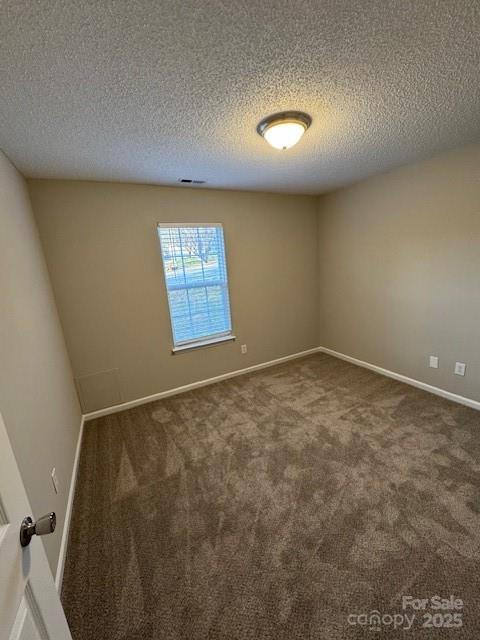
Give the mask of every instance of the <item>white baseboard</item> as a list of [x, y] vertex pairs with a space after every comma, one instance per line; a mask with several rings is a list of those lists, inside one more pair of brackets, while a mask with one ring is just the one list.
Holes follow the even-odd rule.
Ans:
[[61, 543], [58, 563], [55, 578], [55, 585], [59, 593], [61, 592], [67, 549], [70, 525], [71, 521], [74, 497], [79, 464], [80, 454], [85, 420], [85, 416], [82, 416], [77, 442], [73, 466], [67, 503], [66, 507], [64, 524]]
[[118, 412], [144, 404], [182, 393], [228, 379], [273, 366], [290, 360], [322, 352], [365, 368], [369, 369], [378, 373], [434, 394], [475, 409], [480, 410], [480, 402], [448, 391], [375, 365], [341, 353], [325, 347], [317, 347], [238, 370], [171, 389], [151, 395], [84, 414], [83, 418], [86, 421]]
[[367, 362], [358, 359], [341, 353], [325, 347], [319, 347], [318, 350], [319, 351], [354, 364], [371, 370], [383, 375], [442, 397], [480, 411], [480, 402], [448, 391], [408, 377]]
[[137, 399], [88, 413], [84, 415], [85, 421], [122, 411], [144, 404], [189, 391], [198, 388], [216, 383], [226, 379], [235, 377], [266, 368], [291, 360], [314, 354], [320, 350], [316, 347], [311, 349], [286, 356], [273, 360], [230, 372], [217, 376], [174, 388], [148, 396]]

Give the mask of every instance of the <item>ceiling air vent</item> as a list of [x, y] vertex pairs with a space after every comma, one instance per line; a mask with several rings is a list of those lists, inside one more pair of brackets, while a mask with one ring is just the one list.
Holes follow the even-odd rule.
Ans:
[[180, 184], [181, 183], [188, 184], [205, 184], [205, 180], [188, 179], [182, 178], [184, 179], [179, 179]]

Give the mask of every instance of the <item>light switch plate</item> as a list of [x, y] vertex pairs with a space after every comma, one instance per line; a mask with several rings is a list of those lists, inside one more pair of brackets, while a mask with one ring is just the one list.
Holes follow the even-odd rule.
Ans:
[[246, 354], [247, 352], [247, 346], [248, 345], [245, 344], [241, 345], [241, 352], [242, 354]]
[[57, 493], [58, 495], [58, 479], [55, 468], [53, 468], [51, 473], [52, 483], [56, 494]]
[[456, 361], [455, 366], [454, 373], [457, 375], [463, 376], [465, 375], [466, 365], [465, 363], [457, 362]]
[[429, 360], [429, 364], [430, 368], [438, 368], [439, 364], [439, 358], [436, 356], [430, 356]]

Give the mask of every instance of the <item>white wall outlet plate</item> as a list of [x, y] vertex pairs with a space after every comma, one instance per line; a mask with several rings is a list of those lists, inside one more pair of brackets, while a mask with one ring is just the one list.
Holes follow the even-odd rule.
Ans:
[[429, 361], [429, 366], [432, 368], [438, 368], [439, 364], [439, 358], [436, 356], [430, 356]]
[[457, 362], [456, 361], [455, 366], [454, 373], [457, 375], [463, 376], [465, 375], [466, 365], [465, 363]]
[[242, 354], [246, 354], [247, 352], [247, 346], [248, 345], [245, 344], [241, 345], [241, 352]]
[[57, 493], [58, 495], [58, 490], [59, 488], [58, 483], [58, 479], [55, 468], [53, 468], [51, 473], [52, 483], [56, 494]]

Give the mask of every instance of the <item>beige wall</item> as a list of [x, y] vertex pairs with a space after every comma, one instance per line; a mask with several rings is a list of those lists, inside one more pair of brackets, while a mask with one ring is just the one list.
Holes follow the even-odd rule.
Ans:
[[[314, 200], [309, 197], [72, 181], [30, 180], [29, 186], [73, 366], [87, 411], [138, 398], [313, 347], [319, 344], [474, 399], [480, 399], [480, 183], [478, 173], [480, 146], [472, 146], [437, 156], [432, 160], [402, 168]], [[156, 222], [218, 222], [224, 223], [229, 271], [232, 313], [237, 342], [172, 356], [168, 310], [156, 231]], [[453, 375], [455, 360], [467, 362], [466, 378]], [[429, 354], [440, 356], [439, 370], [427, 367]], [[241, 343], [248, 344], [248, 355], [240, 355]], [[318, 222], [319, 245], [315, 240]]]
[[[480, 146], [476, 145], [440, 155], [429, 161], [405, 167], [325, 196], [319, 200], [319, 265], [320, 343], [324, 346], [473, 399], [480, 400]], [[467, 362], [466, 376], [462, 378], [452, 374], [455, 361]], [[439, 370], [429, 369], [427, 360], [430, 354], [440, 356]]]
[[[316, 200], [311, 197], [90, 182], [30, 180], [29, 188], [44, 247], [75, 376], [81, 379], [84, 411], [90, 411], [122, 401], [127, 401], [311, 348], [318, 344], [317, 302], [317, 223]], [[171, 356], [171, 330], [156, 227], [157, 222], [223, 222], [229, 273], [232, 316], [236, 342]], [[245, 342], [249, 353], [241, 355], [239, 346]]]
[[[52, 571], [56, 569], [63, 529], [65, 511], [81, 415], [46, 267], [24, 180], [0, 151], [0, 407], [35, 517], [53, 510], [57, 513], [58, 523], [56, 533], [43, 539]], [[55, 466], [61, 487], [59, 494], [54, 494], [50, 473]]]

